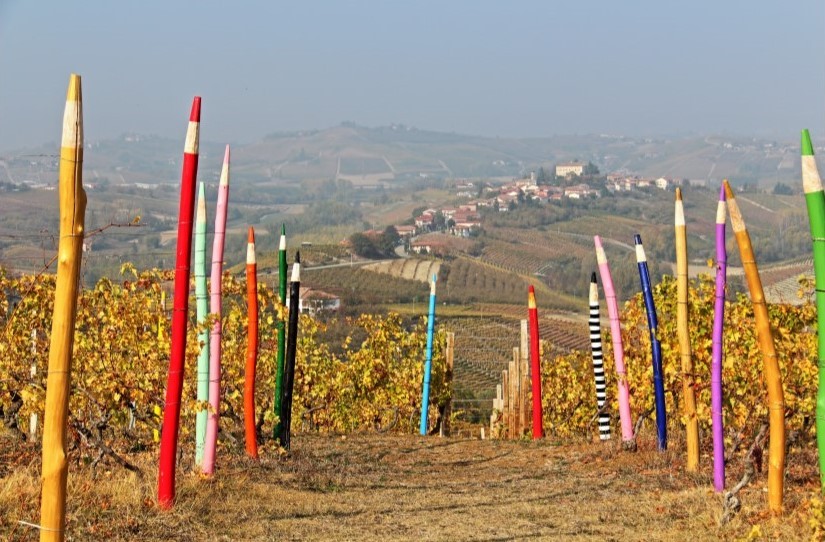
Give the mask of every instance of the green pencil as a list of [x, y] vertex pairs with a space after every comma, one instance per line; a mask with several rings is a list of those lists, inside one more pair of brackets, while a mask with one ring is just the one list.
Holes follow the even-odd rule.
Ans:
[[801, 136], [801, 156], [802, 178], [812, 237], [815, 278], [818, 331], [818, 356], [819, 378], [816, 411], [816, 431], [819, 456], [821, 489], [825, 492], [825, 326], [825, 194], [814, 156], [809, 131], [804, 129]]

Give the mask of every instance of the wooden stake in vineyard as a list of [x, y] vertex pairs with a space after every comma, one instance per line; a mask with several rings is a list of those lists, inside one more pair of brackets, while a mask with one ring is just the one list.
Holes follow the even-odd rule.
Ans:
[[720, 189], [716, 220], [716, 244], [717, 266], [715, 289], [714, 320], [712, 338], [711, 389], [711, 409], [713, 441], [713, 463], [714, 487], [717, 492], [723, 491], [725, 486], [725, 462], [723, 416], [723, 398], [722, 377], [723, 355], [723, 337], [727, 260], [725, 231], [726, 215], [726, 206], [724, 185]]
[[209, 399], [210, 408], [207, 417], [207, 423], [202, 470], [204, 474], [210, 475], [214, 473], [218, 430], [219, 430], [220, 406], [221, 348], [222, 322], [222, 278], [224, 245], [225, 241], [229, 185], [230, 148], [227, 144], [219, 182], [213, 243], [212, 261], [210, 287], [210, 312], [215, 319], [210, 335]]
[[629, 389], [626, 368], [624, 362], [624, 357], [618, 304], [608, 262], [599, 236], [595, 236], [594, 240], [596, 249], [597, 259], [608, 310], [614, 354], [614, 362], [617, 375], [618, 397], [623, 446], [626, 451], [636, 451], [636, 444], [631, 416], [629, 397]]
[[808, 129], [802, 131], [801, 150], [802, 178], [812, 238], [815, 279], [818, 333], [818, 388], [816, 408], [816, 429], [819, 458], [821, 488], [825, 493], [825, 194], [814, 156], [814, 152]]
[[81, 81], [80, 75], [70, 74], [63, 120], [59, 175], [60, 235], [58, 250], [58, 261], [47, 380], [42, 448], [42, 480], [40, 530], [40, 541], [62, 541], [65, 537], [66, 491], [68, 469], [67, 456], [67, 421], [71, 382], [72, 353], [78, 294], [78, 286], [85, 221], [86, 195], [82, 185], [83, 131]]
[[[197, 401], [204, 405], [209, 399], [209, 330], [205, 328], [205, 323], [208, 317], [208, 294], [206, 276], [206, 217], [205, 186], [201, 181], [198, 195], [195, 234], [195, 276], [197, 321], [199, 326], [204, 326], [198, 336], [198, 340], [201, 347], [197, 362]], [[195, 463], [198, 468], [202, 468], [206, 435], [207, 417], [207, 408], [198, 409], [196, 416], [195, 457]]]
[[644, 300], [649, 328], [651, 344], [652, 361], [657, 431], [657, 445], [659, 450], [667, 450], [667, 427], [665, 397], [663, 378], [661, 345], [658, 336], [658, 321], [652, 292], [650, 276], [645, 253], [640, 235], [636, 234], [634, 239], [637, 263]]
[[427, 335], [426, 356], [424, 368], [421, 410], [420, 421], [420, 434], [423, 436], [427, 434], [429, 400], [431, 369], [434, 327], [436, 295], [436, 288], [437, 274], [432, 275], [427, 326]]
[[521, 409], [519, 388], [521, 380], [520, 374], [519, 351], [519, 347], [513, 347], [513, 358], [508, 365], [508, 403], [509, 407], [508, 414], [508, 438], [513, 439], [519, 439], [523, 435], [519, 421], [519, 413]]
[[445, 384], [450, 393], [443, 408], [442, 417], [440, 425], [440, 436], [451, 436], [452, 400], [452, 386], [454, 366], [455, 332], [447, 332], [446, 336], [445, 359], [446, 363], [445, 380]]
[[[32, 329], [31, 334], [31, 356], [30, 377], [32, 382], [35, 381], [37, 373], [37, 329]], [[35, 442], [37, 435], [38, 415], [35, 411], [30, 414], [29, 425], [29, 442]]]
[[[277, 326], [278, 339], [277, 350], [277, 360], [275, 394], [273, 403], [275, 416], [278, 418], [274, 428], [273, 435], [276, 440], [282, 440], [283, 422], [282, 424], [283, 410], [283, 384], [285, 365], [285, 348], [286, 334], [285, 323], [280, 317]], [[285, 228], [286, 225], [282, 224], [279, 246], [278, 258], [279, 266], [279, 292], [278, 305], [282, 313], [285, 306], [287, 297], [287, 262]]]
[[785, 458], [785, 418], [784, 397], [781, 376], [762, 285], [749, 235], [728, 180], [723, 181], [732, 226], [739, 249], [754, 312], [754, 317], [759, 349], [763, 358], [763, 372], [768, 395], [769, 429], [768, 501], [770, 510], [775, 513], [782, 512]]
[[681, 189], [676, 187], [675, 212], [675, 243], [677, 270], [677, 331], [680, 351], [684, 401], [684, 415], [686, 427], [686, 444], [687, 450], [686, 471], [697, 471], [699, 457], [698, 420], [696, 412], [694, 370], [692, 359], [688, 323], [688, 271], [686, 227]]
[[540, 344], [537, 308], [534, 287], [530, 284], [528, 294], [528, 311], [530, 330], [530, 347], [531, 369], [532, 391], [532, 436], [534, 440], [543, 438], [542, 413], [541, 379], [540, 356]]
[[611, 436], [610, 415], [604, 411], [606, 400], [606, 392], [607, 386], [604, 372], [601, 333], [599, 300], [596, 273], [592, 272], [589, 293], [589, 332], [598, 412], [599, 437], [601, 441], [609, 440]]
[[297, 348], [297, 337], [300, 312], [300, 252], [296, 252], [295, 261], [293, 265], [291, 279], [289, 287], [288, 324], [284, 379], [284, 401], [282, 406], [283, 420], [282, 440], [281, 444], [288, 452], [291, 444], [291, 432], [292, 404]]
[[168, 373], [162, 437], [160, 447], [158, 486], [158, 503], [161, 508], [167, 509], [173, 507], [175, 496], [175, 464], [176, 464], [186, 341], [186, 330], [188, 315], [192, 229], [192, 220], [194, 212], [194, 199], [198, 160], [201, 98], [196, 96], [193, 101], [184, 149], [175, 270], [170, 361]]
[[530, 412], [531, 406], [528, 400], [528, 391], [531, 387], [529, 372], [529, 328], [527, 319], [520, 319], [520, 340], [516, 362], [519, 366], [518, 399], [519, 408], [518, 413], [519, 438], [521, 438], [528, 429], [530, 422]]
[[247, 454], [254, 459], [258, 458], [255, 411], [255, 382], [258, 346], [258, 308], [257, 285], [257, 272], [255, 246], [254, 229], [249, 226], [246, 266], [247, 291], [248, 325], [247, 355], [244, 379], [244, 406], [245, 440]]

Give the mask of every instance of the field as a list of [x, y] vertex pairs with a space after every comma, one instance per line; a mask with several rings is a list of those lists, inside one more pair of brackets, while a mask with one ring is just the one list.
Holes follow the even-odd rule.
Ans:
[[[297, 434], [291, 455], [282, 458], [266, 453], [258, 464], [237, 455], [219, 455], [219, 469], [213, 481], [190, 474], [180, 475], [178, 501], [173, 511], [161, 512], [154, 505], [156, 482], [156, 453], [144, 453], [137, 458], [142, 478], [121, 468], [99, 468], [95, 477], [91, 468], [70, 465], [68, 531], [71, 540], [219, 540], [426, 540], [485, 541], [519, 539], [554, 540], [683, 540], [688, 532], [692, 541], [743, 540], [758, 532], [766, 538], [790, 541], [812, 539], [809, 504], [816, 488], [815, 458], [792, 452], [785, 516], [773, 520], [765, 514], [764, 474], [740, 493], [743, 509], [728, 523], [720, 526], [721, 498], [711, 490], [709, 459], [705, 456], [701, 473], [686, 475], [682, 454], [674, 451], [659, 454], [649, 432], [636, 454], [620, 453], [616, 439], [606, 444], [476, 440], [465, 436], [450, 438], [368, 434], [342, 436]], [[0, 538], [12, 542], [37, 540], [36, 531], [18, 521], [37, 523], [40, 461], [35, 448], [13, 449], [0, 439], [0, 510]], [[738, 477], [742, 470], [737, 464], [730, 473]]]

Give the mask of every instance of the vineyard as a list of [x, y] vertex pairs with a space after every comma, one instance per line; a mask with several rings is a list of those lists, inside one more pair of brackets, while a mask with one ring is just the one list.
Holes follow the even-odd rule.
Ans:
[[654, 228], [650, 223], [639, 218], [632, 218], [611, 215], [598, 218], [591, 217], [581, 217], [553, 225], [553, 229], [565, 233], [579, 235], [592, 240], [593, 235], [602, 235], [606, 238], [629, 244], [633, 239], [633, 235], [637, 233], [644, 234]]
[[580, 260], [592, 255], [592, 239], [574, 238], [551, 230], [543, 231], [514, 228], [498, 228], [487, 235], [492, 239], [485, 247], [483, 255], [484, 260], [517, 273], [545, 276], [548, 269], [560, 259], [576, 258]]
[[[79, 301], [70, 413], [73, 446], [87, 461], [124, 460], [120, 455], [155, 447], [155, 431], [162, 430], [156, 410], [164, 404], [164, 382], [169, 349], [169, 315], [161, 305], [161, 284], [171, 276], [168, 272], [149, 271], [138, 273], [128, 265], [122, 285], [103, 279], [92, 289], [84, 291]], [[394, 418], [397, 430], [410, 430], [409, 421], [419, 409], [422, 369], [420, 358], [427, 335], [419, 326], [407, 331], [398, 316], [381, 317], [366, 315], [348, 321], [351, 332], [333, 354], [330, 346], [317, 340], [324, 327], [307, 316], [301, 317], [293, 420], [297, 430], [307, 426], [319, 431], [370, 431], [390, 425]], [[19, 438], [25, 437], [24, 423], [33, 413], [42, 416], [54, 282], [53, 276], [11, 278], [0, 274], [0, 312], [5, 329], [0, 346], [0, 409], [6, 431]], [[232, 448], [237, 441], [243, 441], [241, 424], [246, 313], [244, 284], [226, 274], [224, 278], [223, 356], [221, 418], [232, 421], [233, 429], [226, 428], [221, 446]], [[272, 293], [265, 285], [259, 285], [261, 351], [258, 358], [257, 427], [260, 439], [271, 434], [277, 314]], [[434, 405], [444, 401], [448, 393], [444, 380], [443, 334], [438, 335], [435, 345], [432, 382]], [[198, 350], [197, 329], [193, 322], [187, 339], [186, 373], [194, 376]], [[193, 420], [197, 408], [193, 377], [185, 380], [183, 418]], [[180, 432], [183, 442], [190, 442], [192, 429], [185, 424]], [[36, 366], [34, 377], [29, 369]]]
[[[73, 391], [70, 400], [71, 454], [82, 463], [111, 469], [118, 465], [142, 474], [149, 469], [142, 454], [156, 452], [155, 432], [162, 429], [155, 407], [161, 406], [168, 337], [168, 314], [160, 304], [160, 291], [170, 272], [139, 272], [126, 265], [121, 283], [104, 280], [82, 293], [79, 306]], [[412, 433], [420, 399], [424, 337], [421, 324], [407, 330], [398, 316], [362, 316], [345, 322], [350, 333], [336, 345], [326, 343], [323, 325], [302, 315], [297, 365], [294, 428], [299, 435], [296, 456], [277, 468], [277, 473], [301, 463], [306, 444], [328, 445], [311, 438], [311, 433], [374, 433], [386, 430]], [[466, 435], [472, 424], [484, 424], [499, 375], [518, 343], [519, 321], [525, 311], [515, 306], [499, 315], [439, 319], [433, 370], [431, 415], [437, 425], [440, 405], [451, 395], [457, 429]], [[53, 281], [49, 276], [0, 276], [0, 306], [5, 330], [0, 348], [3, 375], [0, 396], [6, 438], [26, 439], [26, 421], [31, 413], [41, 414]], [[570, 351], [554, 334], [576, 337], [577, 347], [585, 344], [586, 324], [573, 318], [550, 317], [541, 322], [544, 355], [542, 374], [545, 431], [550, 438], [589, 442], [594, 434], [595, 401], [589, 351]], [[814, 324], [815, 310], [809, 304], [771, 306], [788, 407], [788, 426], [797, 447], [790, 472], [790, 507], [801, 506], [798, 487], [817, 487], [815, 467], [796, 458], [811, 447], [816, 369], [813, 357], [815, 336], [808, 331]], [[750, 302], [743, 296], [728, 302], [725, 374], [725, 419], [732, 472], [740, 472], [739, 465], [765, 418], [760, 362], [752, 329]], [[219, 440], [221, 458], [242, 453], [241, 397], [244, 335], [243, 284], [226, 273], [223, 286], [226, 297], [224, 321], [224, 369], [221, 406], [223, 427]], [[648, 331], [639, 295], [625, 303], [623, 335], [634, 416], [646, 416], [653, 405]], [[258, 367], [258, 434], [265, 465], [276, 451], [270, 438], [275, 329], [279, 318], [270, 289], [259, 285], [262, 345]], [[710, 415], [708, 371], [710, 352], [709, 321], [713, 286], [709, 278], [699, 278], [690, 293], [700, 423], [707, 432]], [[674, 280], [664, 279], [654, 293], [659, 305], [668, 411], [679, 412], [681, 387], [675, 342]], [[190, 423], [197, 407], [192, 381], [188, 379], [184, 391], [181, 468], [193, 468]], [[447, 387], [443, 349], [445, 332], [455, 332], [455, 361], [452, 390]], [[196, 326], [192, 325], [187, 347], [187, 374], [193, 374], [197, 351]], [[613, 368], [607, 363], [608, 395], [615, 402]], [[653, 431], [642, 424], [640, 439], [653, 447]], [[671, 425], [678, 451], [681, 425], [674, 414]], [[13, 517], [27, 517], [28, 505], [14, 505]], [[748, 499], [758, 508], [760, 477]], [[0, 471], [0, 479], [19, 480], [11, 471]], [[499, 305], [478, 305], [475, 310], [495, 310]], [[0, 533], [13, 528], [0, 518]], [[805, 300], [810, 298], [810, 283], [803, 283]], [[30, 376], [31, 361], [38, 367], [37, 377]], [[105, 530], [100, 518], [87, 523]], [[607, 360], [612, 357], [610, 342], [605, 340]], [[184, 490], [183, 500], [194, 495]]]
[[808, 259], [802, 261], [767, 267], [760, 274], [764, 285], [766, 298], [769, 302], [776, 303], [801, 304], [805, 300], [798, 295], [800, 278], [813, 277], [813, 261]]
[[412, 303], [415, 299], [422, 300], [427, 296], [427, 288], [417, 281], [398, 277], [358, 267], [345, 266], [333, 268], [309, 269], [305, 270], [304, 284], [340, 296], [345, 307], [349, 306], [382, 305], [396, 303]]
[[[308, 244], [303, 246], [294, 248], [288, 247], [290, 252], [300, 248], [302, 259], [307, 266], [316, 266], [327, 265], [344, 261], [349, 262], [350, 256], [348, 249], [342, 246], [333, 244]], [[277, 251], [261, 251], [261, 254], [257, 256], [259, 270], [262, 274], [277, 273], [278, 268]], [[242, 273], [244, 264], [242, 263], [229, 269], [230, 273]]]
[[[725, 385], [724, 412], [728, 443], [737, 448], [755, 434], [767, 416], [762, 384], [761, 361], [752, 324], [753, 312], [748, 297], [740, 294], [735, 300], [726, 302], [723, 377]], [[769, 305], [769, 313], [782, 369], [788, 429], [796, 433], [801, 442], [812, 442], [817, 370], [815, 355], [816, 335], [809, 332], [815, 324], [816, 311], [809, 301], [801, 305]], [[546, 415], [550, 411], [549, 429], [558, 436], [589, 435], [595, 400], [590, 397], [593, 387], [589, 352], [581, 351], [557, 357], [552, 362], [543, 364], [543, 395]], [[634, 413], [646, 412], [653, 407], [652, 373], [649, 336], [642, 299], [639, 295], [626, 302], [622, 315], [622, 335]], [[698, 416], [701, 427], [709, 431], [710, 415], [710, 371], [713, 280], [703, 275], [690, 290], [691, 339], [695, 369]], [[666, 277], [654, 290], [659, 316], [659, 336], [662, 342], [664, 377], [668, 412], [680, 412], [681, 383], [676, 338], [675, 280]], [[612, 342], [603, 339], [606, 359], [612, 359]], [[811, 299], [811, 281], [803, 281], [803, 297]], [[608, 381], [615, 381], [615, 374], [609, 362], [605, 365]], [[582, 409], [582, 404], [593, 403], [589, 409]], [[611, 412], [616, 412], [615, 393]], [[608, 387], [609, 398], [614, 391]]]
[[441, 266], [441, 262], [436, 260], [413, 258], [406, 258], [379, 262], [364, 266], [365, 269], [378, 273], [385, 273], [391, 276], [427, 283], [431, 280], [433, 274], [438, 274]]
[[[443, 265], [441, 275], [444, 281], [444, 288], [440, 291], [445, 292], [447, 299], [454, 303], [466, 304], [481, 302], [512, 304], [521, 302], [525, 299], [528, 286], [531, 282], [526, 278], [485, 263], [468, 258], [460, 257], [447, 264]], [[563, 308], [576, 305], [564, 296], [553, 292], [536, 281], [535, 283], [542, 293], [540, 305]]]

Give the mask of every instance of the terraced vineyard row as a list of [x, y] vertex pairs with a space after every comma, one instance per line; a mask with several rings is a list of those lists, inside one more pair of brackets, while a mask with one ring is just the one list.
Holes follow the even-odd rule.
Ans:
[[525, 296], [529, 285], [527, 280], [516, 274], [465, 258], [459, 258], [447, 265], [442, 266], [442, 276], [446, 275], [444, 287], [438, 291], [444, 292], [446, 298], [458, 303], [470, 303], [482, 301], [496, 303], [520, 303]]
[[[799, 297], [800, 284], [798, 276], [793, 276], [774, 283], [770, 285], [764, 286], [765, 298], [768, 303], [782, 303], [794, 305], [799, 305], [810, 300]], [[811, 273], [811, 277], [814, 275]]]
[[770, 285], [785, 281], [790, 278], [796, 278], [800, 275], [806, 275], [813, 276], [813, 259], [807, 259], [802, 261], [768, 267], [760, 268], [760, 277], [764, 285]]
[[365, 266], [365, 269], [379, 273], [385, 273], [395, 277], [399, 277], [405, 279], [428, 283], [433, 275], [438, 273], [441, 267], [441, 262], [437, 260], [413, 258], [406, 258], [379, 262]]
[[483, 261], [504, 270], [522, 274], [532, 275], [537, 274], [551, 257], [550, 251], [514, 242], [494, 240], [488, 240], [481, 257]]
[[[300, 250], [302, 259], [305, 266], [326, 265], [345, 261], [349, 262], [350, 256], [346, 248], [338, 245], [324, 244], [314, 244], [310, 246], [296, 247], [288, 247], [288, 258], [291, 263], [296, 250]], [[263, 273], [273, 272], [277, 275], [278, 265], [278, 251], [259, 251], [256, 255], [258, 269]], [[245, 268], [245, 262], [242, 262], [229, 269], [231, 273], [243, 273]]]
[[[587, 322], [582, 316], [574, 314], [555, 313], [543, 314], [543, 310], [539, 310], [539, 328], [542, 341], [548, 341], [554, 349], [565, 351], [585, 349], [589, 348], [589, 343]], [[517, 321], [521, 319], [527, 318], [526, 297], [525, 295], [525, 305], [500, 305], [478, 304], [474, 306], [483, 313], [494, 314], [504, 319]]]
[[[456, 397], [485, 400], [494, 396], [496, 385], [500, 383], [501, 373], [512, 359], [514, 347], [518, 347], [520, 340], [520, 319], [526, 315], [524, 310], [514, 318], [509, 316], [511, 312], [515, 314], [515, 307], [502, 307], [504, 314], [488, 317], [460, 317], [440, 319], [440, 324], [447, 330], [455, 333], [454, 389]], [[567, 351], [571, 349], [583, 349], [589, 346], [586, 321], [579, 323], [572, 320], [549, 317], [540, 320], [540, 334], [543, 341], [547, 341], [552, 348]], [[485, 402], [478, 402], [475, 407], [486, 409], [487, 416], [492, 405]]]
[[665, 226], [653, 226], [649, 223], [641, 220], [623, 217], [611, 216], [599, 221], [591, 217], [583, 217], [552, 225], [557, 231], [584, 236], [592, 241], [593, 236], [598, 235], [632, 245], [633, 235], [639, 233], [643, 234], [654, 229], [661, 229]]
[[457, 398], [468, 395], [480, 398], [489, 398], [494, 396], [496, 384], [500, 381], [501, 371], [506, 368], [512, 357], [513, 348], [519, 345], [520, 321], [497, 317], [470, 317], [468, 318], [450, 318], [441, 320], [440, 324], [447, 330], [455, 333], [454, 386]]
[[410, 303], [416, 300], [426, 299], [429, 294], [429, 288], [418, 281], [401, 278], [356, 267], [332, 267], [334, 268], [316, 269], [309, 268], [302, 272], [303, 283], [310, 287], [319, 289], [340, 296], [344, 306], [351, 305], [403, 303]]
[[485, 261], [507, 270], [525, 274], [543, 274], [553, 263], [562, 259], [577, 258], [584, 258], [592, 253], [591, 249], [582, 242], [554, 232], [542, 232], [534, 230], [511, 228], [504, 228], [497, 231], [494, 237], [490, 237], [484, 250], [482, 257]]

